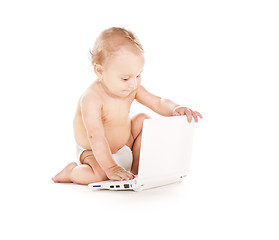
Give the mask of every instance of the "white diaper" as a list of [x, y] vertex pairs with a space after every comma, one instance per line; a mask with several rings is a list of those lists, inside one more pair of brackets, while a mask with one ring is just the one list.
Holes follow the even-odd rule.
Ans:
[[[125, 145], [117, 152], [113, 154], [112, 153], [113, 158], [117, 164], [125, 169], [125, 170], [130, 171], [132, 166], [133, 159], [133, 155], [131, 149], [127, 146]], [[79, 164], [81, 164], [80, 161], [80, 156], [86, 149], [83, 148], [78, 145], [76, 145], [76, 152]]]

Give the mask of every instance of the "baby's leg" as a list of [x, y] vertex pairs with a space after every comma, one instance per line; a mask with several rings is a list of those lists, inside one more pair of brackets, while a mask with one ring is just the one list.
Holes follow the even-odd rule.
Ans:
[[108, 179], [105, 173], [99, 165], [91, 151], [85, 151], [81, 156], [80, 160], [81, 160], [82, 165], [78, 165], [74, 162], [73, 162], [69, 164], [60, 172], [53, 178], [51, 179], [55, 182], [73, 182], [78, 184], [82, 184], [86, 185], [90, 183], [107, 180]]
[[133, 162], [131, 172], [136, 175], [137, 174], [138, 174], [139, 159], [140, 155], [140, 150], [142, 135], [142, 130], [143, 122], [145, 119], [149, 119], [151, 118], [147, 115], [142, 113], [133, 117], [132, 122], [131, 120], [132, 127], [131, 125], [132, 136], [134, 140], [132, 147], [133, 157]]
[[77, 163], [73, 162], [72, 162], [68, 164], [67, 164], [65, 168], [53, 177], [52, 180], [56, 183], [62, 182], [63, 183], [68, 183], [72, 182], [71, 177], [71, 173], [73, 169], [77, 166]]
[[84, 155], [82, 154], [80, 160], [82, 164], [74, 168], [71, 174], [71, 178], [74, 183], [88, 185], [86, 184], [102, 181], [108, 180], [106, 173], [104, 171], [98, 163], [93, 154], [92, 151], [87, 150]]

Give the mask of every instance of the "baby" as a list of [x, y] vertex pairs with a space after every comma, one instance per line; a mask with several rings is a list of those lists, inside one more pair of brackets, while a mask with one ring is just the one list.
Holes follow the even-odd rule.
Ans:
[[88, 87], [79, 100], [74, 119], [74, 134], [77, 145], [77, 152], [79, 165], [74, 162], [70, 163], [52, 179], [55, 182], [73, 182], [79, 184], [87, 184], [107, 180], [126, 180], [133, 179], [138, 171], [143, 121], [150, 117], [145, 114], [141, 113], [130, 119], [129, 114], [131, 104], [135, 100], [151, 109], [158, 114], [165, 116], [175, 116], [186, 115], [189, 122], [191, 122], [193, 117], [196, 122], [202, 117], [200, 113], [179, 105], [170, 100], [156, 96], [146, 90], [141, 84], [141, 75], [144, 65], [144, 53], [143, 48], [137, 37], [131, 32], [125, 29], [116, 27], [104, 30], [96, 40], [93, 50], [90, 51], [95, 72], [98, 78]]

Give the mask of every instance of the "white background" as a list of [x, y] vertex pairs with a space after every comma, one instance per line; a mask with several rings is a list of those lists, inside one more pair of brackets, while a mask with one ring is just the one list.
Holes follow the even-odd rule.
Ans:
[[[174, 1], [0, 1], [1, 42], [0, 46], [1, 162], [0, 174], [1, 190], [1, 232], [1, 239], [142, 239], [146, 237], [160, 239], [278, 239], [279, 212], [278, 141], [278, 106], [279, 26], [278, 7], [276, 1]], [[90, 191], [87, 187], [73, 184], [53, 184], [50, 178], [69, 162], [75, 160], [75, 145], [72, 129], [72, 122], [78, 98], [89, 84], [95, 79], [88, 52], [93, 46], [96, 37], [104, 29], [113, 26], [123, 26], [135, 32], [145, 48], [146, 63], [143, 78], [143, 85], [150, 91], [160, 96], [169, 98], [178, 103], [200, 111], [205, 118], [196, 127], [191, 173], [182, 184], [176, 184], [139, 193], [130, 192]], [[131, 110], [131, 116], [142, 111], [156, 116], [148, 110], [135, 103]]]

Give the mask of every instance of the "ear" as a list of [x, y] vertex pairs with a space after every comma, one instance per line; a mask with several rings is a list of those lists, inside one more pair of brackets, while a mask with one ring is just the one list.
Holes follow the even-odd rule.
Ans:
[[99, 64], [94, 64], [94, 70], [98, 78], [101, 80], [103, 76], [103, 66]]

